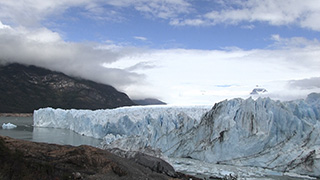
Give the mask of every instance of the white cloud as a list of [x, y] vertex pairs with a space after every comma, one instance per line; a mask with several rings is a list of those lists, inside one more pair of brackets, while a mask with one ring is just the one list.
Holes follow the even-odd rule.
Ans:
[[171, 25], [178, 26], [186, 26], [184, 25], [193, 26], [197, 26], [206, 25], [207, 22], [204, 20], [199, 18], [195, 19], [183, 19], [175, 18], [171, 20], [170, 23]]
[[294, 88], [305, 89], [312, 89], [312, 90], [316, 88], [319, 89], [320, 89], [320, 77], [312, 77], [310, 78], [297, 80], [293, 80], [289, 81], [289, 86]]
[[143, 70], [156, 68], [157, 67], [156, 65], [149, 62], [140, 62], [130, 67], [126, 68], [126, 70], [131, 71], [141, 70], [141, 69]]
[[[3, 22], [16, 24], [26, 26], [39, 26], [39, 23], [49, 17], [56, 16], [60, 16], [68, 9], [75, 7], [84, 9], [82, 14], [93, 19], [113, 21], [124, 21], [126, 8], [131, 8], [141, 13], [147, 17], [154, 18], [159, 18], [169, 20], [170, 25], [179, 26], [207, 26], [219, 24], [238, 24], [244, 22], [251, 24], [255, 22], [265, 22], [271, 25], [295, 25], [317, 31], [320, 31], [320, 24], [317, 19], [320, 15], [320, 3], [313, 0], [307, 0], [303, 1], [299, 0], [251, 0], [235, 1], [223, 0], [214, 2], [221, 8], [216, 8], [212, 6], [213, 11], [204, 12], [200, 9], [197, 9], [196, 2], [184, 0], [110, 0], [106, 1], [98, 0], [62, 0], [58, 1], [52, 0], [16, 0], [14, 1], [0, 0], [0, 18]], [[241, 27], [250, 28], [254, 27], [250, 25]]]
[[26, 33], [22, 33], [26, 36], [27, 39], [43, 43], [58, 42], [62, 40], [62, 39], [58, 33], [57, 32], [53, 32], [45, 28], [42, 28], [31, 31], [25, 30], [23, 31]]
[[11, 29], [11, 27], [7, 25], [2, 24], [1, 20], [0, 23], [0, 29]]
[[3, 21], [25, 26], [37, 26], [40, 22], [46, 18], [51, 15], [59, 15], [67, 9], [71, 7], [78, 6], [82, 6], [86, 5], [91, 4], [89, 0], [59, 0], [61, 1], [49, 0], [44, 1], [42, 0], [17, 0], [13, 1], [1, 0], [0, 3], [0, 17]]
[[[157, 97], [169, 103], [180, 104], [190, 103], [195, 104], [211, 104], [219, 100], [248, 95], [257, 84], [264, 86], [271, 92], [276, 92], [271, 96], [291, 99], [297, 94], [301, 95], [312, 90], [317, 90], [312, 88], [302, 92], [298, 89], [288, 96], [280, 96], [289, 81], [295, 79], [304, 79], [314, 77], [320, 77], [319, 71], [320, 67], [320, 45], [318, 41], [297, 37], [287, 39], [275, 34], [271, 37], [275, 43], [272, 47], [277, 48], [245, 50], [237, 48], [231, 48], [223, 50], [204, 50], [178, 49], [156, 50], [130, 47], [113, 44], [110, 40], [107, 44], [65, 42], [57, 33], [44, 28], [27, 29], [20, 27], [14, 28], [0, 22], [0, 60], [7, 62], [15, 62], [35, 65], [48, 68], [52, 70], [61, 71], [69, 75], [76, 76], [112, 85], [118, 89], [126, 92], [132, 97]], [[228, 84], [234, 86], [216, 86], [220, 84]]]
[[124, 56], [128, 56], [140, 52], [136, 48], [126, 47], [113, 47], [107, 45], [94, 43], [75, 43], [63, 41], [59, 34], [44, 28], [30, 30], [23, 28], [13, 28], [7, 25], [1, 24], [7, 28], [0, 28], [0, 63], [20, 63], [28, 65], [34, 65], [65, 73], [73, 76], [80, 77], [96, 81], [101, 83], [110, 84], [120, 89], [127, 87], [133, 84], [137, 85], [144, 82], [144, 75], [115, 68], [106, 68], [101, 65], [104, 63], [111, 63]]
[[179, 14], [188, 13], [191, 8], [191, 4], [184, 0], [110, 0], [106, 1], [98, 0], [58, 0], [60, 1], [52, 0], [18, 0], [12, 1], [4, 0], [0, 0], [0, 18], [3, 22], [26, 26], [39, 26], [39, 23], [49, 17], [54, 16], [61, 16], [67, 9], [75, 7], [79, 8], [83, 8], [82, 14], [93, 19], [115, 21], [121, 21], [125, 18], [121, 11], [121, 8], [132, 8], [139, 12], [143, 13], [147, 16], [165, 19], [169, 19], [178, 16]]
[[306, 47], [316, 47], [320, 45], [320, 42], [316, 39], [311, 40], [301, 37], [283, 38], [279, 37], [281, 36], [277, 34], [273, 34], [272, 36], [271, 34], [271, 38], [275, 43], [271, 46], [278, 48], [289, 48]]
[[[265, 22], [271, 25], [297, 25], [303, 28], [311, 29], [316, 31], [320, 31], [320, 24], [318, 20], [320, 13], [320, 3], [316, 1], [312, 0], [307, 0], [303, 1], [299, 0], [246, 0], [238, 2], [238, 1], [231, 2], [226, 0], [222, 0], [224, 1], [219, 1], [219, 5], [224, 4], [223, 8], [219, 10], [214, 10], [210, 12], [205, 13], [195, 18], [191, 17], [172, 23], [174, 25], [192, 25], [196, 26], [201, 25], [214, 25], [222, 23], [231, 24], [237, 24], [243, 22]], [[202, 23], [189, 23], [194, 21]]]
[[27, 40], [31, 41], [35, 41], [43, 43], [56, 42], [61, 41], [62, 39], [58, 33], [54, 32], [51, 31], [45, 28], [29, 29], [22, 27], [12, 28], [12, 27], [8, 25], [4, 25], [0, 20], [0, 30], [1, 34], [7, 33], [9, 37], [10, 35], [19, 36], [24, 38]]
[[243, 29], [250, 29], [251, 30], [255, 28], [255, 25], [251, 24], [249, 25], [244, 25], [240, 27]]
[[155, 17], [166, 19], [168, 19], [176, 16], [182, 13], [188, 13], [191, 9], [191, 4], [189, 3], [185, 0], [112, 0], [107, 3], [111, 5], [118, 7], [132, 7], [136, 10], [146, 14]]
[[[289, 100], [302, 97], [313, 91], [319, 91], [319, 88], [314, 88], [307, 91], [298, 89], [293, 92], [292, 87], [288, 87], [287, 83], [294, 79], [301, 79], [320, 76], [320, 59], [320, 46], [312, 41], [301, 38], [295, 38], [287, 39], [277, 36], [275, 43], [280, 43], [287, 48], [270, 49], [243, 50], [236, 48], [225, 50], [192, 50], [184, 49], [152, 50], [146, 51], [134, 56], [126, 56], [113, 63], [109, 64], [109, 68], [114, 67], [121, 69], [126, 69], [137, 73], [146, 75], [146, 84], [139, 87], [132, 86], [126, 89], [132, 97], [141, 97], [142, 94], [148, 96], [158, 95], [160, 98], [169, 103], [180, 104], [190, 103], [199, 104], [210, 104], [214, 102], [228, 98], [241, 97], [247, 97], [252, 90], [256, 85], [260, 85], [266, 88], [269, 92], [268, 96], [279, 99]], [[297, 45], [295, 39], [301, 39], [305, 46]], [[232, 86], [217, 86], [217, 84], [232, 84]], [[150, 64], [157, 66], [149, 66]]]
[[[231, 8], [230, 4], [220, 11], [213, 11], [187, 19], [178, 15], [189, 13], [193, 8], [190, 3], [184, 0], [111, 0], [107, 1], [95, 0], [63, 0], [59, 1], [51, 0], [20, 0], [12, 1], [0, 0], [0, 60], [7, 62], [16, 62], [26, 64], [31, 64], [63, 72], [69, 75], [77, 76], [112, 85], [134, 97], [158, 97], [169, 103], [181, 104], [185, 103], [202, 104], [210, 104], [219, 100], [247, 95], [258, 84], [266, 87], [273, 97], [279, 97], [289, 99], [316, 89], [312, 88], [305, 91], [296, 90], [292, 91], [289, 98], [283, 94], [289, 91], [282, 91], [289, 88], [284, 85], [292, 80], [307, 79], [313, 77], [320, 77], [319, 71], [320, 67], [320, 43], [316, 40], [311, 40], [300, 37], [288, 38], [283, 38], [278, 35], [272, 35], [273, 45], [266, 49], [243, 50], [238, 48], [232, 48], [221, 50], [203, 50], [181, 49], [155, 50], [129, 47], [112, 43], [78, 43], [66, 42], [59, 34], [41, 26], [41, 22], [49, 16], [60, 15], [67, 9], [73, 7], [80, 7], [86, 10], [86, 15], [95, 19], [107, 18], [113, 15], [118, 16], [121, 11], [114, 11], [110, 13], [105, 13], [105, 6], [121, 8], [132, 8], [147, 16], [168, 19], [171, 25], [186, 25], [195, 26], [225, 23], [237, 24], [243, 22], [266, 22], [273, 25], [286, 25], [293, 24], [315, 30], [320, 30], [320, 26], [317, 20], [319, 9], [319, 3], [309, 0], [304, 1], [290, 0], [277, 1], [273, 0], [248, 0]], [[234, 86], [221, 87], [216, 84], [233, 84]], [[148, 40], [144, 37], [136, 36], [135, 39]], [[253, 25], [246, 28], [254, 28]]]
[[138, 40], [145, 41], [148, 39], [146, 37], [138, 36], [134, 36], [133, 38]]

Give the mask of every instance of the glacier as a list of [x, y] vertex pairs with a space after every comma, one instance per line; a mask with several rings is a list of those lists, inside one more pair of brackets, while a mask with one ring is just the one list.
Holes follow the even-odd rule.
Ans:
[[208, 111], [210, 110], [211, 106], [173, 106], [155, 105], [153, 106], [143, 106], [123, 107], [114, 109], [98, 110], [93, 111], [89, 110], [76, 110], [74, 109], [68, 110], [48, 108], [44, 108], [34, 111], [34, 126], [39, 127], [45, 127], [60, 128], [72, 130], [80, 134], [96, 138], [103, 138], [110, 143], [118, 139], [125, 138], [123, 137], [138, 136], [154, 140], [159, 139], [162, 135], [167, 134], [174, 129], [182, 128], [185, 132], [190, 129], [200, 122], [201, 117]]
[[139, 151], [150, 148], [160, 152], [169, 157], [176, 158], [188, 158], [214, 164], [264, 168], [274, 171], [285, 173], [292, 173], [320, 177], [320, 94], [312, 93], [305, 99], [283, 102], [273, 100], [269, 98], [245, 99], [237, 98], [216, 103], [213, 107], [204, 106], [196, 107], [176, 107], [164, 106], [142, 107], [128, 107], [109, 110], [99, 110], [95, 111], [83, 110], [67, 110], [47, 108], [41, 109], [34, 112], [34, 126], [61, 128], [69, 129], [81, 134], [98, 138], [104, 138], [104, 148], [119, 148], [124, 150]]

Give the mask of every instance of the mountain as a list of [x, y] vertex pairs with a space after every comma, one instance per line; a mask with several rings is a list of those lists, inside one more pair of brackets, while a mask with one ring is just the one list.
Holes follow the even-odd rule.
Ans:
[[33, 111], [42, 107], [51, 107], [69, 109], [73, 108], [80, 109], [99, 109], [114, 108], [122, 106], [128, 106], [134, 104], [127, 95], [118, 91], [111, 86], [97, 83], [87, 80], [71, 77], [59, 72], [56, 72], [34, 66], [27, 66], [19, 64], [11, 64], [4, 66], [0, 66], [0, 113], [28, 113]]
[[150, 98], [146, 98], [146, 99], [133, 100], [134, 103], [138, 105], [166, 105], [166, 103], [161, 101], [157, 99]]
[[264, 88], [258, 87], [256, 88], [254, 88], [250, 94], [251, 95], [258, 95], [269, 92]]
[[[53, 127], [70, 129], [81, 134], [105, 139], [105, 148], [117, 148], [136, 151], [151, 148], [173, 158], [189, 158], [212, 163], [245, 167], [258, 167], [282, 173], [286, 172], [312, 176], [320, 178], [320, 94], [312, 93], [304, 100], [287, 101], [283, 102], [273, 100], [269, 98], [259, 98], [255, 100], [251, 98], [245, 99], [238, 98], [217, 103], [211, 108], [203, 107], [126, 107], [112, 110], [88, 111], [43, 109], [34, 112], [34, 125], [42, 127]], [[77, 122], [78, 126], [74, 126], [71, 122]], [[88, 118], [91, 124], [88, 125]]]

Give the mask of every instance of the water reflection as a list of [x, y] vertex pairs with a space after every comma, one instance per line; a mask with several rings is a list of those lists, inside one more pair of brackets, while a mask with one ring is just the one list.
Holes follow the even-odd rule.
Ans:
[[100, 146], [101, 140], [80, 135], [72, 131], [63, 129], [32, 127], [33, 121], [32, 117], [0, 117], [0, 125], [10, 122], [11, 123], [17, 125], [17, 128], [11, 129], [2, 129], [0, 126], [0, 135], [4, 136], [8, 136], [13, 138], [27, 140], [37, 142], [42, 142], [58, 144], [79, 146], [80, 145], [89, 145], [93, 146], [98, 147]]
[[48, 128], [44, 128], [34, 127], [33, 130], [32, 137], [32, 141], [39, 142], [44, 142], [57, 144], [70, 145], [76, 146], [83, 145], [89, 145], [97, 147], [100, 145], [101, 140], [96, 139], [85, 136], [82, 136], [72, 131], [63, 129]]

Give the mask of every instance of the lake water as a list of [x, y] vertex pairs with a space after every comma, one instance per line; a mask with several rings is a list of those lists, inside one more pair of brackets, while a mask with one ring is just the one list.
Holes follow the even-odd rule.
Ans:
[[[47, 128], [33, 127], [33, 117], [0, 117], [0, 135], [4, 136], [8, 136], [13, 138], [20, 139], [37, 142], [54, 143], [54, 144], [69, 145], [77, 146], [82, 145], [89, 145], [97, 147], [101, 147], [100, 146], [102, 140], [80, 135], [72, 131], [63, 129]], [[11, 129], [2, 129], [2, 124], [5, 123], [10, 123], [17, 125], [17, 128]]]

